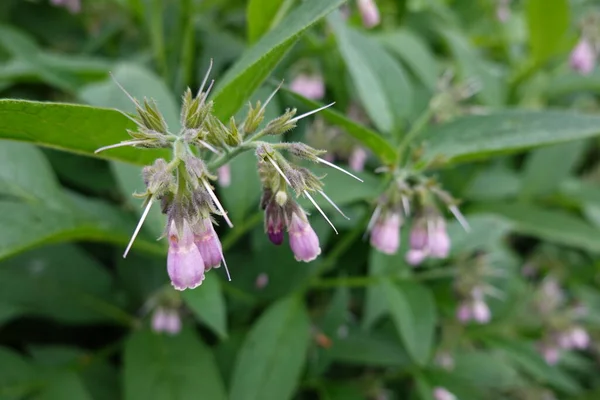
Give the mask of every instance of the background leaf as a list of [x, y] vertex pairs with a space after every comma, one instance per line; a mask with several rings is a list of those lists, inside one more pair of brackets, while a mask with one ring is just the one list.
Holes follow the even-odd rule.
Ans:
[[297, 297], [290, 297], [281, 300], [272, 305], [261, 317], [249, 332], [238, 355], [233, 373], [229, 399], [234, 400], [238, 399], [251, 400], [256, 399], [267, 400], [271, 399], [284, 400], [292, 397], [303, 367], [305, 354], [308, 346], [310, 328], [308, 317], [304, 308]]

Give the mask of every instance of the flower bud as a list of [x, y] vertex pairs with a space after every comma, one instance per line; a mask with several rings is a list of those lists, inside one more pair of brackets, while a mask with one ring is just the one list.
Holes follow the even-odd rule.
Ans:
[[578, 43], [571, 53], [570, 58], [570, 67], [575, 71], [583, 75], [587, 75], [592, 72], [595, 66], [596, 54], [595, 50], [593, 46], [586, 38], [582, 38]]
[[370, 237], [370, 242], [373, 247], [386, 254], [393, 254], [397, 251], [400, 244], [400, 227], [402, 222], [402, 218], [400, 214], [396, 212], [385, 214], [379, 217], [372, 229]]
[[284, 238], [284, 211], [282, 207], [275, 202], [271, 201], [267, 206], [265, 210], [265, 231], [267, 234], [269, 239], [273, 244], [278, 245], [282, 245]]
[[288, 199], [288, 196], [286, 192], [282, 190], [281, 190], [277, 192], [275, 196], [275, 200], [278, 205], [283, 207], [283, 205], [285, 205]]
[[215, 268], [219, 268], [223, 257], [222, 251], [222, 247], [211, 220], [208, 218], [203, 218], [195, 228], [195, 233], [194, 240], [204, 262], [206, 272], [207, 271], [214, 267]]
[[367, 28], [372, 28], [380, 23], [380, 16], [378, 7], [374, 0], [358, 0], [357, 3], [358, 7], [361, 17], [363, 25]]
[[204, 278], [205, 265], [200, 252], [194, 242], [194, 235], [187, 222], [183, 221], [183, 226], [180, 232], [173, 220], [169, 230], [169, 247], [167, 261], [167, 268], [173, 287], [178, 290], [193, 289], [200, 285]]
[[269, 280], [269, 278], [268, 274], [264, 273], [260, 273], [257, 277], [255, 281], [255, 287], [260, 290], [264, 289], [268, 284]]
[[426, 221], [422, 218], [418, 218], [412, 225], [410, 233], [410, 246], [411, 250], [423, 250], [427, 248], [428, 240], [428, 236], [427, 232]]
[[265, 128], [265, 133], [271, 135], [279, 135], [289, 131], [296, 127], [296, 121], [291, 120], [295, 115], [297, 110], [295, 109], [286, 109], [284, 114], [270, 121]]
[[290, 89], [295, 92], [309, 99], [316, 100], [323, 99], [325, 92], [325, 85], [323, 79], [320, 75], [312, 75], [300, 74], [294, 78], [290, 85]]
[[298, 210], [292, 214], [291, 222], [289, 223], [288, 230], [289, 239], [291, 248], [296, 260], [307, 262], [314, 260], [321, 252], [318, 237], [310, 225], [303, 210]]

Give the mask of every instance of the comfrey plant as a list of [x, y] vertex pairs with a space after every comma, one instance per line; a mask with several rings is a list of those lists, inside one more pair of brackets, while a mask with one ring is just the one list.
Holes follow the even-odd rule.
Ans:
[[146, 192], [135, 195], [144, 199], [145, 209], [124, 253], [126, 257], [153, 203], [158, 202], [167, 218], [164, 234], [169, 240], [167, 268], [173, 287], [178, 290], [192, 289], [202, 284], [206, 272], [223, 264], [229, 277], [221, 243], [214, 228], [218, 217], [223, 218], [230, 227], [234, 227], [216, 194], [211, 182], [218, 179], [214, 172], [243, 151], [254, 150], [258, 159], [258, 169], [263, 185], [262, 207], [265, 212], [265, 230], [271, 241], [278, 245], [284, 241], [284, 231], [288, 232], [291, 248], [297, 260], [307, 262], [315, 259], [321, 252], [318, 238], [308, 221], [306, 213], [289, 193], [306, 197], [331, 225], [335, 228], [311, 195], [317, 192], [343, 214], [325, 193], [321, 180], [306, 168], [296, 165], [285, 158], [281, 152], [285, 151], [306, 160], [327, 165], [355, 176], [318, 156], [324, 152], [300, 143], [267, 143], [258, 139], [267, 135], [280, 135], [294, 128], [299, 120], [333, 104], [296, 117], [296, 109], [287, 109], [283, 115], [269, 122], [261, 129], [266, 107], [279, 88], [275, 90], [263, 104], [250, 105], [245, 120], [239, 125], [232, 116], [226, 125], [213, 114], [213, 102], [208, 97], [214, 81], [204, 90], [210, 74], [210, 67], [195, 97], [190, 89], [184, 93], [181, 114], [181, 131], [177, 134], [171, 133], [156, 104], [145, 98], [142, 104], [121, 88], [136, 105], [137, 117], [126, 116], [136, 124], [137, 131], [128, 131], [132, 139], [98, 149], [97, 152], [123, 146], [142, 148], [168, 148], [172, 150], [171, 160], [157, 159], [153, 164], [142, 169]]

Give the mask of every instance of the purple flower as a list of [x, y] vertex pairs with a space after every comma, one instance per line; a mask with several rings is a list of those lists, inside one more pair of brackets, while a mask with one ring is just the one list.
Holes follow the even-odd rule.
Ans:
[[288, 232], [291, 249], [297, 261], [301, 261], [308, 262], [314, 260], [321, 252], [318, 237], [310, 225], [303, 210], [300, 210], [293, 213], [291, 221], [288, 227]]
[[570, 67], [575, 71], [581, 74], [586, 75], [590, 74], [593, 70], [595, 66], [596, 54], [595, 50], [592, 44], [586, 39], [582, 38], [578, 43], [571, 53], [570, 58]]
[[498, 2], [496, 8], [496, 17], [498, 21], [502, 23], [506, 23], [509, 19], [511, 14], [510, 6], [509, 4], [510, 0], [498, 0]]
[[269, 239], [273, 244], [278, 245], [282, 245], [284, 238], [284, 211], [282, 207], [278, 205], [276, 201], [270, 201], [265, 210], [265, 230]]
[[178, 334], [181, 330], [181, 321], [180, 317], [178, 313], [175, 309], [167, 309], [160, 307], [153, 312], [151, 324], [153, 331], [157, 333], [165, 333], [169, 334], [174, 335]]
[[226, 187], [230, 186], [231, 182], [231, 169], [229, 163], [218, 168], [217, 173], [218, 177], [218, 181], [221, 187]]
[[589, 336], [586, 330], [578, 326], [571, 329], [569, 333], [570, 338], [570, 342], [573, 348], [580, 349], [584, 349], [588, 347], [590, 342]]
[[488, 306], [483, 299], [475, 299], [471, 306], [472, 317], [477, 323], [484, 324], [489, 322], [491, 318], [491, 314], [490, 310]]
[[402, 222], [402, 218], [400, 214], [396, 212], [392, 213], [385, 213], [379, 216], [372, 229], [370, 235], [370, 242], [373, 247], [386, 254], [395, 254], [400, 244], [400, 227]]
[[169, 247], [167, 261], [167, 268], [173, 287], [178, 290], [193, 289], [200, 285], [203, 281], [205, 268], [203, 259], [199, 250], [194, 241], [194, 235], [186, 220], [184, 222], [180, 233], [174, 221], [172, 221], [169, 231]]
[[416, 219], [412, 227], [410, 235], [410, 249], [406, 256], [406, 261], [411, 265], [419, 265], [426, 257], [437, 258], [446, 258], [449, 254], [451, 243], [450, 238], [447, 232], [446, 227], [445, 220], [436, 213], [431, 216], [422, 216]]
[[558, 361], [560, 357], [560, 350], [555, 346], [548, 344], [544, 344], [539, 349], [540, 353], [548, 365], [555, 365]]
[[405, 256], [405, 260], [408, 264], [412, 266], [416, 266], [422, 263], [427, 257], [427, 251], [423, 250], [410, 249], [406, 254]]
[[349, 165], [351, 169], [357, 172], [362, 172], [368, 157], [367, 151], [362, 147], [359, 146], [354, 148], [349, 158]]
[[472, 318], [472, 310], [471, 306], [472, 305], [467, 302], [461, 302], [458, 307], [456, 313], [456, 317], [460, 322], [465, 323], [471, 320]]
[[372, 28], [380, 23], [380, 15], [378, 7], [374, 0], [357, 0], [358, 7], [361, 17], [363, 25], [367, 28]]
[[295, 92], [309, 99], [318, 100], [323, 98], [325, 94], [325, 85], [323, 79], [320, 75], [314, 75], [300, 74], [293, 79], [290, 85], [290, 89]]
[[214, 229], [212, 221], [208, 218], [203, 218], [195, 228], [194, 240], [204, 262], [205, 270], [207, 271], [214, 267], [215, 268], [219, 268], [223, 258], [222, 247], [219, 239]]
[[446, 389], [442, 387], [435, 387], [433, 391], [433, 397], [437, 400], [456, 400], [456, 397], [450, 392]]
[[58, 7], [64, 7], [74, 14], [79, 13], [81, 10], [81, 1], [79, 0], [50, 0], [51, 4]]

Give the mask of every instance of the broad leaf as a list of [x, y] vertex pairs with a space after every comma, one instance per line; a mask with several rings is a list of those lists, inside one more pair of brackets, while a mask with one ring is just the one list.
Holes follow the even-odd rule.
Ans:
[[395, 284], [388, 280], [382, 282], [381, 287], [388, 301], [389, 312], [401, 339], [408, 353], [414, 362], [422, 366], [428, 362], [432, 350], [436, 320], [436, 311], [434, 298], [429, 289], [414, 282], [406, 282]]
[[410, 360], [404, 348], [395, 340], [384, 335], [374, 332], [366, 333], [358, 330], [349, 332], [348, 337], [343, 339], [334, 341], [333, 346], [326, 352], [334, 361], [345, 364], [363, 366], [365, 365], [379, 367], [404, 367], [410, 364]]
[[390, 52], [399, 56], [404, 63], [408, 66], [413, 74], [418, 77], [427, 88], [432, 91], [436, 90], [439, 68], [432, 52], [420, 37], [408, 30], [398, 30], [391, 33], [382, 35], [379, 39]]
[[533, 58], [536, 62], [541, 63], [546, 61], [551, 57], [558, 53], [561, 44], [564, 44], [566, 33], [569, 27], [570, 21], [569, 4], [568, 0], [528, 0], [526, 3], [526, 12], [529, 31], [529, 44]]
[[10, 305], [18, 309], [20, 314], [44, 317], [67, 323], [91, 323], [114, 320], [118, 323], [130, 323], [130, 316], [112, 303], [111, 278], [104, 268], [77, 248], [67, 245], [38, 249], [4, 262], [0, 266], [0, 303]]
[[511, 222], [512, 230], [519, 233], [532, 236], [552, 242], [587, 250], [594, 252], [600, 252], [600, 243], [597, 239], [600, 234], [600, 229], [591, 226], [581, 219], [560, 210], [550, 210], [527, 204], [514, 203], [512, 204], [489, 204], [482, 208], [487, 213], [493, 213], [502, 216]]
[[176, 336], [160, 335], [147, 330], [135, 332], [126, 342], [124, 354], [124, 400], [150, 399], [163, 400], [189, 400], [201, 398], [220, 400], [226, 398], [225, 388], [210, 350], [197, 336], [192, 330], [185, 328]]
[[344, 59], [363, 106], [378, 129], [384, 132], [391, 132], [400, 128], [404, 118], [410, 115], [412, 104], [412, 88], [401, 65], [383, 49], [378, 41], [346, 26], [338, 14], [334, 14], [328, 19], [335, 33], [341, 55]]
[[229, 399], [234, 400], [282, 400], [291, 399], [298, 383], [305, 359], [309, 341], [310, 328], [308, 316], [300, 299], [295, 297], [290, 297], [279, 301], [271, 306], [259, 319], [249, 332], [238, 355], [232, 378], [230, 394]]
[[[115, 110], [78, 105], [3, 99], [0, 103], [0, 138], [29, 142], [39, 145], [86, 155], [93, 156], [95, 150], [105, 145], [117, 143], [130, 138], [125, 129], [135, 129], [135, 124]], [[159, 157], [165, 157], [169, 152], [158, 150], [143, 150], [126, 147], [99, 153], [97, 157], [116, 160], [139, 165], [149, 164]]]
[[500, 153], [512, 152], [529, 148], [576, 140], [594, 136], [600, 134], [600, 117], [564, 111], [538, 111], [517, 110], [494, 113], [490, 115], [464, 117], [443, 125], [431, 128], [423, 136], [426, 147], [424, 157], [429, 160], [438, 159], [452, 162], [456, 162], [485, 157]]
[[186, 304], [192, 311], [198, 319], [214, 331], [217, 335], [223, 339], [227, 337], [227, 332], [226, 309], [221, 287], [221, 283], [215, 273], [209, 273], [199, 290], [187, 290], [181, 293]]
[[293, 4], [295, 0], [249, 0], [247, 7], [247, 35], [249, 43], [253, 43], [256, 41], [267, 32], [275, 27], [281, 20], [285, 14]]
[[226, 119], [235, 114], [261, 84], [302, 34], [307, 29], [337, 7], [343, 4], [345, 0], [307, 0], [290, 12], [278, 26], [267, 34], [245, 53], [218, 82], [213, 97], [216, 115], [222, 119]]

